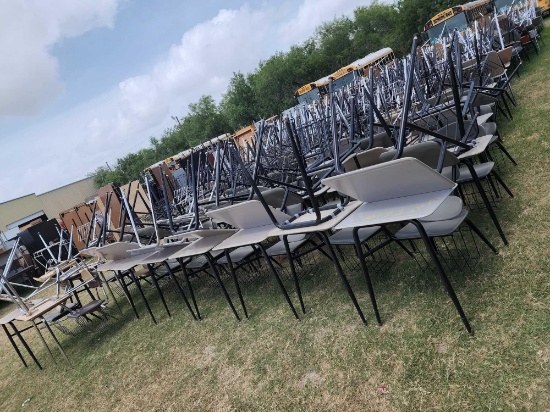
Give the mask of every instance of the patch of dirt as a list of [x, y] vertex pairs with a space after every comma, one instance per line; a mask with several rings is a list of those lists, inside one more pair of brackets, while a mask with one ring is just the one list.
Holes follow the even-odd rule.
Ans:
[[301, 384], [303, 387], [310, 386], [318, 387], [324, 383], [325, 379], [315, 372], [314, 371], [310, 371], [305, 374], [301, 381]]

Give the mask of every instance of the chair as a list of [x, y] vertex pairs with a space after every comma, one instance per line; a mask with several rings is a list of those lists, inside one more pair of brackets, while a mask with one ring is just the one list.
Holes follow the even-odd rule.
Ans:
[[[324, 184], [363, 202], [358, 208], [337, 225], [336, 229], [353, 229], [357, 255], [366, 281], [376, 319], [380, 325], [381, 321], [371, 280], [359, 242], [358, 230], [363, 227], [369, 227], [397, 222], [410, 222], [415, 226], [427, 250], [448, 293], [468, 332], [472, 334], [472, 328], [448, 279], [428, 234], [420, 220], [434, 216], [436, 212], [449, 206], [456, 208], [456, 202], [445, 202], [457, 185], [417, 159], [407, 157], [390, 161], [323, 180]], [[376, 184], [362, 184], [362, 182], [376, 182]]]
[[[74, 302], [62, 304], [59, 311], [44, 317], [44, 321], [55, 327], [63, 333], [69, 335], [75, 335], [93, 326], [92, 318], [103, 322], [99, 324], [105, 326], [105, 321], [116, 317], [108, 307], [109, 297], [97, 272], [92, 272], [87, 269], [82, 269], [81, 276], [90, 278], [82, 283], [86, 291], [90, 296], [91, 300], [84, 304]], [[100, 288], [103, 293], [103, 297], [98, 296]], [[96, 296], [92, 295], [92, 290], [96, 290]]]
[[[470, 158], [483, 152], [490, 142], [491, 136], [475, 139], [479, 143], [476, 147], [477, 152], [470, 152], [456, 156], [445, 149], [444, 146], [434, 141], [423, 142], [405, 147], [403, 153], [403, 157], [412, 157], [435, 169], [441, 166], [441, 173], [449, 178], [454, 178], [459, 185], [458, 190], [464, 202], [473, 208], [482, 205], [486, 208], [505, 245], [508, 242], [488, 196], [496, 189], [492, 181], [492, 176], [513, 198], [513, 195], [498, 175], [493, 170], [494, 162], [489, 162], [474, 164]], [[381, 162], [390, 161], [395, 155], [392, 150], [380, 155]], [[481, 180], [486, 180], [489, 186], [486, 190], [482, 185]], [[467, 191], [463, 186], [468, 184], [476, 189]], [[482, 201], [478, 202], [475, 193], [479, 193]], [[457, 167], [459, 163], [463, 163], [463, 167]]]

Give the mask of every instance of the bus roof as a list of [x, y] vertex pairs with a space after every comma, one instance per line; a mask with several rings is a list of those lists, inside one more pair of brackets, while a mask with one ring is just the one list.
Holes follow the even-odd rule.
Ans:
[[436, 26], [448, 20], [461, 12], [470, 10], [483, 5], [491, 3], [492, 0], [476, 0], [463, 4], [454, 6], [447, 9], [443, 10], [435, 15], [426, 23], [424, 27], [426, 31], [431, 28]]
[[299, 88], [296, 93], [297, 96], [301, 96], [310, 91], [321, 86], [324, 86], [328, 84], [330, 79], [330, 76], [326, 76], [314, 82], [310, 83], [309, 83]]
[[394, 52], [391, 48], [384, 48], [374, 52], [370, 53], [366, 56], [355, 61], [350, 64], [339, 69], [330, 76], [335, 79], [342, 77], [350, 72], [355, 70], [359, 70], [377, 60]]

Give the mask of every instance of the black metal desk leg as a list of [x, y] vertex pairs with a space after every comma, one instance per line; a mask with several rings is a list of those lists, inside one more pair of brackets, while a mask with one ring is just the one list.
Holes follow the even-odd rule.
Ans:
[[353, 235], [355, 246], [357, 258], [359, 259], [360, 266], [364, 276], [366, 282], [369, 295], [373, 308], [378, 325], [382, 325], [382, 323], [377, 305], [375, 296], [374, 291], [368, 270], [366, 265], [365, 258], [362, 248], [358, 233], [359, 228], [353, 228]]
[[264, 256], [271, 271], [274, 276], [279, 287], [293, 314], [296, 319], [300, 320], [295, 308], [291, 301], [287, 291], [278, 274], [274, 266], [263, 245], [259, 245], [260, 248]]
[[51, 335], [55, 343], [59, 349], [69, 365], [72, 367], [72, 365], [64, 350], [54, 333], [49, 324], [45, 321], [43, 321], [47, 329]]
[[210, 267], [221, 289], [224, 296], [237, 320], [240, 321], [240, 318], [233, 304], [225, 287], [225, 286], [221, 280], [219, 273], [216, 267], [212, 257], [209, 253], [205, 254]]
[[57, 363], [54, 357], [52, 352], [44, 338], [38, 327], [34, 321], [31, 322], [31, 323], [38, 334], [41, 341], [46, 348], [50, 355], [54, 363]]
[[15, 334], [19, 339], [33, 360], [36, 364], [41, 370], [43, 369], [41, 365], [28, 345], [17, 328], [16, 327], [13, 322], [9, 323]]
[[1, 325], [5, 333], [13, 348], [19, 357], [25, 367], [29, 367], [28, 366], [21, 353], [19, 349], [13, 339], [12, 336], [3, 323], [2, 325]]
[[304, 314], [306, 313], [300, 285], [299, 280], [297, 276], [293, 257], [289, 246], [288, 239], [288, 235], [283, 236], [283, 241], [289, 264], [296, 291], [299, 301], [302, 312]]
[[230, 255], [228, 250], [226, 249], [224, 252], [227, 260], [230, 271], [240, 302], [246, 318], [248, 319], [249, 317], [247, 310], [238, 280], [231, 259]]
[[473, 331], [453, 288], [447, 277], [430, 240], [424, 228], [421, 223], [415, 220], [410, 221], [416, 226], [418, 230], [434, 264], [435, 265], [441, 280], [455, 307], [461, 318], [469, 334], [473, 335]]
[[170, 267], [170, 265], [165, 261], [164, 263], [170, 277], [175, 284], [177, 289], [185, 303], [188, 309], [192, 315], [195, 320], [197, 320], [197, 317], [190, 304], [184, 292], [175, 275]]
[[367, 322], [349, 282], [345, 275], [332, 246], [330, 242], [326, 233], [322, 232], [317, 232], [321, 239], [327, 247], [332, 259], [334, 264], [348, 294], [363, 324], [367, 325]]

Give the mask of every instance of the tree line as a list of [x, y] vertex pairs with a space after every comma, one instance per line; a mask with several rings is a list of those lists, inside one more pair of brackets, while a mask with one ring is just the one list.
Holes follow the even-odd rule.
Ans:
[[399, 0], [391, 4], [377, 2], [355, 9], [352, 18], [340, 17], [319, 26], [312, 37], [301, 44], [292, 46], [288, 52], [279, 52], [264, 61], [260, 61], [253, 73], [234, 73], [226, 91], [218, 105], [211, 96], [202, 96], [198, 102], [189, 105], [189, 111], [172, 127], [165, 130], [160, 138], [150, 137], [150, 146], [118, 159], [112, 168], [102, 166], [91, 173], [98, 188], [110, 183], [121, 185], [141, 177], [145, 168], [159, 161], [224, 133], [231, 133], [257, 120], [279, 114], [284, 110], [295, 105], [294, 94], [299, 87], [325, 76], [361, 57], [385, 47], [391, 47], [396, 55], [400, 56], [409, 52], [413, 35], [421, 32], [424, 24], [434, 15], [444, 9], [462, 3], [458, 0]]

